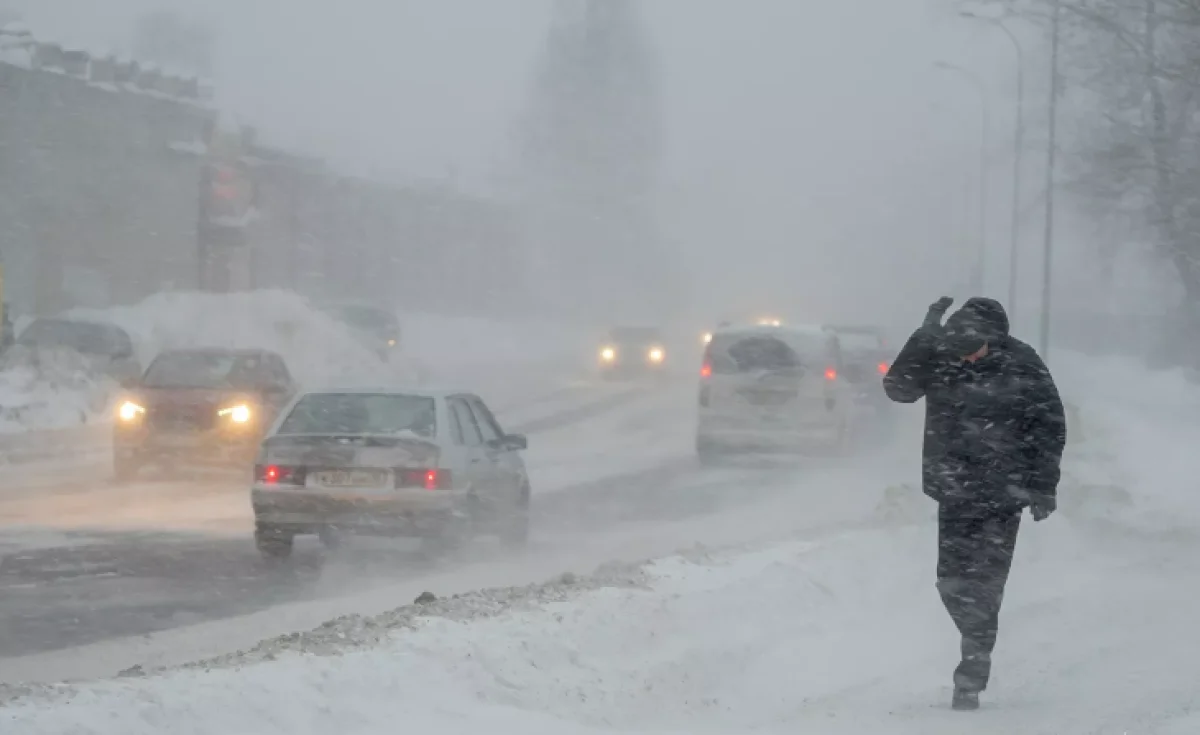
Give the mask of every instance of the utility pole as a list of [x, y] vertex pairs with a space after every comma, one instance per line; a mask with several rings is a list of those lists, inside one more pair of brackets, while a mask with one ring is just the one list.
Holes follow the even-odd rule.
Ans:
[[1044, 237], [1043, 262], [1042, 303], [1040, 333], [1040, 352], [1043, 359], [1048, 362], [1049, 358], [1053, 248], [1054, 210], [1054, 184], [1056, 164], [1056, 135], [1057, 105], [1059, 94], [1059, 63], [1061, 28], [1061, 0], [1053, 0], [1051, 30], [1050, 92], [1048, 118], [1048, 140], [1046, 178], [1046, 207]]

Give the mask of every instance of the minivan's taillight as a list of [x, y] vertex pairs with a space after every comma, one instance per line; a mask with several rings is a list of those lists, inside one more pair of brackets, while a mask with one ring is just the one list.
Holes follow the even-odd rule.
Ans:
[[826, 380], [832, 381], [837, 380], [838, 374], [835, 368], [830, 367], [825, 370], [824, 376]]
[[255, 474], [256, 482], [260, 484], [273, 485], [282, 484], [291, 485], [300, 484], [301, 478], [297, 468], [270, 464], [264, 465], [260, 464], [255, 466]]
[[700, 372], [700, 376], [703, 378], [707, 378], [711, 377], [712, 373], [712, 368], [711, 363], [706, 361], [702, 365]]
[[396, 488], [422, 488], [429, 490], [448, 489], [452, 487], [452, 476], [450, 470], [432, 468], [428, 469], [405, 469], [396, 474]]

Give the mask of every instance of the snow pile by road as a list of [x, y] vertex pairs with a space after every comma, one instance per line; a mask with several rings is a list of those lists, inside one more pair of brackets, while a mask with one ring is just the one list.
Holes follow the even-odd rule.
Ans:
[[[184, 668], [148, 675], [135, 671], [106, 683], [35, 690], [0, 709], [0, 719], [12, 732], [132, 735], [156, 733], [384, 733], [400, 728], [442, 733], [746, 732], [903, 733], [961, 733], [964, 715], [944, 708], [958, 641], [932, 587], [933, 527], [925, 524], [841, 534], [822, 542], [795, 541], [753, 550], [707, 551], [701, 548], [640, 566], [613, 566], [588, 577], [561, 576], [543, 585], [485, 591], [420, 603], [372, 618], [343, 617], [310, 632], [266, 641], [255, 648]], [[1178, 713], [1162, 705], [1186, 695], [1191, 682], [1173, 669], [1189, 656], [1179, 645], [1161, 645], [1186, 628], [1193, 592], [1168, 583], [1157, 559], [1060, 524], [1023, 529], [988, 708], [971, 716], [972, 733], [1148, 732], [1146, 713], [1165, 720]], [[1158, 627], [1135, 624], [1147, 604], [1169, 603]], [[1113, 672], [1094, 659], [1100, 651], [1120, 657]], [[1093, 620], [1084, 639], [1078, 636], [1083, 619]], [[1114, 583], [1134, 594], [1111, 597]], [[1102, 621], [1094, 613], [1106, 599]]]
[[1186, 380], [1181, 370], [1151, 371], [1138, 361], [1120, 358], [1097, 359], [1065, 352], [1056, 357], [1054, 370], [1065, 399], [1075, 408], [1068, 418], [1068, 442], [1060, 499], [1065, 511], [1087, 518], [1104, 519], [1138, 528], [1194, 533], [1200, 526], [1200, 495], [1194, 492], [1191, 479], [1200, 471], [1200, 461], [1190, 448], [1200, 443], [1200, 388]]
[[103, 419], [116, 386], [107, 378], [90, 369], [78, 354], [68, 351], [41, 351], [34, 353], [18, 346], [6, 354], [0, 372], [0, 434], [37, 429], [51, 429], [88, 423]]
[[306, 384], [370, 381], [385, 382], [395, 374], [341, 324], [314, 308], [297, 294], [281, 291], [256, 291], [225, 294], [170, 292], [156, 294], [135, 305], [97, 310], [74, 310], [70, 316], [114, 323], [126, 329], [134, 340], [140, 362], [147, 365], [161, 350], [194, 347], [262, 348], [276, 351], [283, 355], [295, 377]]

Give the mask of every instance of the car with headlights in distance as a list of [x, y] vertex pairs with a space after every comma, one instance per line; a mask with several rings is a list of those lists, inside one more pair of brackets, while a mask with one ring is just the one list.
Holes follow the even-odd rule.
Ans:
[[529, 532], [530, 483], [520, 452], [528, 447], [525, 436], [506, 433], [482, 399], [473, 393], [458, 391], [357, 389], [304, 392], [287, 407], [261, 443], [251, 494], [256, 523], [256, 545], [265, 559], [288, 557], [297, 535], [315, 534], [329, 545], [344, 534], [416, 537], [435, 551], [448, 551], [479, 535], [496, 535], [509, 547], [524, 546]]
[[858, 418], [852, 387], [841, 377], [842, 361], [837, 336], [818, 326], [751, 326], [718, 329], [705, 349], [700, 374], [696, 452], [703, 463], [731, 454], [783, 452], [805, 454], [840, 454], [850, 445]]
[[295, 384], [283, 358], [273, 351], [248, 349], [199, 348], [166, 350], [157, 355], [136, 382], [128, 387], [117, 406], [113, 436], [114, 471], [118, 480], [133, 479], [144, 465], [250, 467], [266, 430], [295, 392]]
[[364, 304], [343, 303], [324, 306], [324, 312], [348, 328], [361, 343], [376, 354], [382, 361], [387, 362], [396, 354], [400, 346], [401, 332], [400, 321], [396, 314], [387, 309]]
[[667, 355], [664, 336], [661, 330], [655, 327], [615, 327], [610, 330], [603, 341], [598, 353], [598, 362], [602, 376], [607, 379], [624, 378], [663, 374], [667, 364]]

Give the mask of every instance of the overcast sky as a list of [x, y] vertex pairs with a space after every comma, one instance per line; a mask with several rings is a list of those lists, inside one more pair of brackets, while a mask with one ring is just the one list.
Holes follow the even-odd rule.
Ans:
[[[981, 99], [965, 79], [931, 68], [937, 59], [960, 64], [980, 76], [991, 110], [990, 234], [993, 295], [1006, 293], [1014, 54], [1000, 33], [953, 17], [948, 0], [860, 0], [818, 3], [782, 0], [646, 0], [640, 6], [663, 63], [668, 152], [661, 209], [697, 302], [716, 311], [784, 307], [826, 318], [828, 311], [866, 318], [884, 311], [915, 319], [930, 299], [962, 282], [973, 258]], [[269, 141], [327, 156], [353, 171], [373, 166], [407, 177], [452, 177], [473, 190], [502, 191], [515, 126], [549, 19], [551, 0], [105, 0], [8, 0], [25, 11], [36, 33], [97, 47], [128, 48], [128, 32], [137, 13], [153, 7], [174, 7], [210, 20], [221, 32], [216, 82], [220, 104], [259, 126]], [[1017, 30], [1027, 38], [1029, 64], [1041, 58], [1036, 29]], [[1028, 248], [1037, 248], [1038, 217], [1033, 217]], [[1041, 158], [1035, 152], [1029, 160], [1030, 179], [1036, 178]]]

